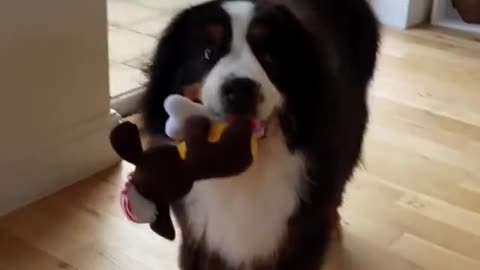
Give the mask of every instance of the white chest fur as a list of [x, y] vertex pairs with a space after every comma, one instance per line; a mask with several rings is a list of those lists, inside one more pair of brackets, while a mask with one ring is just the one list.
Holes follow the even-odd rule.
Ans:
[[197, 238], [205, 237], [208, 249], [219, 253], [233, 266], [250, 262], [254, 259], [273, 255], [286, 231], [287, 220], [296, 208], [298, 204], [303, 168], [303, 160], [300, 155], [290, 153], [279, 131], [277, 136], [271, 136], [260, 143], [258, 156], [258, 160], [244, 173], [230, 179], [220, 179], [198, 182], [185, 200], [186, 209], [193, 236]]

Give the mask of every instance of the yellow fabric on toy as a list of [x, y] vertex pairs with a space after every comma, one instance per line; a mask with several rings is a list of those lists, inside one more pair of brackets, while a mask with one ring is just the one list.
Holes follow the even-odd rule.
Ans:
[[187, 155], [187, 147], [186, 142], [182, 142], [178, 144], [177, 147], [179, 154], [182, 160], [185, 160]]
[[[213, 123], [208, 137], [208, 141], [211, 143], [215, 143], [219, 141], [221, 137], [222, 133], [223, 133], [227, 126], [227, 124], [223, 123]], [[187, 147], [186, 142], [182, 142], [177, 145], [177, 148], [180, 156], [182, 160], [185, 160], [187, 156], [187, 151], [188, 151]], [[258, 151], [258, 145], [257, 140], [256, 138], [252, 136], [251, 141], [251, 151], [254, 162], [255, 162]]]
[[215, 143], [219, 141], [221, 137], [222, 133], [223, 133], [227, 126], [227, 124], [223, 123], [213, 123], [211, 126], [210, 132], [209, 134], [208, 141], [211, 143]]
[[253, 161], [256, 161], [258, 150], [258, 142], [256, 137], [252, 136], [251, 141], [251, 151], [253, 159]]

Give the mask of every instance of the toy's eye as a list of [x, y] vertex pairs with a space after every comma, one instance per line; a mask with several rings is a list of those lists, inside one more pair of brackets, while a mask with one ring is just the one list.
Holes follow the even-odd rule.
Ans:
[[273, 60], [271, 54], [267, 53], [266, 53], [263, 58], [265, 62], [265, 63], [270, 64], [274, 63], [273, 62]]
[[203, 55], [204, 59], [209, 60], [213, 59], [212, 58], [212, 55], [213, 53], [211, 49], [210, 48], [206, 48], [203, 53]]

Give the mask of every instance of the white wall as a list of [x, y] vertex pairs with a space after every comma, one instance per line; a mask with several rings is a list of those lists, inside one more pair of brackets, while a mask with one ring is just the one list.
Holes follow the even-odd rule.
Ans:
[[111, 116], [109, 106], [106, 5], [106, 1], [98, 0], [67, 1], [63, 0], [16, 0], [14, 1], [0, 1], [0, 198], [0, 215], [89, 175], [112, 164], [116, 159], [109, 146], [108, 132], [117, 119]]
[[392, 27], [402, 29], [406, 29], [428, 21], [432, 4], [432, 0], [369, 0], [369, 1], [379, 20], [383, 24]]

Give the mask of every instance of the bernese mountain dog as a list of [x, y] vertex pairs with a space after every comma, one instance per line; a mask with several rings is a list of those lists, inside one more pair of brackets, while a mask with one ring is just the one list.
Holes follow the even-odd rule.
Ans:
[[169, 24], [162, 36], [148, 69], [149, 78], [142, 106], [145, 127], [150, 138], [162, 137], [167, 116], [162, 105], [169, 94], [182, 94], [202, 103], [221, 116], [248, 115], [258, 120], [263, 130], [263, 136], [259, 142], [258, 159], [247, 171], [230, 179], [198, 182], [187, 196], [172, 207], [182, 232], [179, 261], [181, 270], [321, 270], [332, 235], [339, 227], [338, 208], [341, 204], [345, 186], [359, 160], [368, 117], [367, 102], [367, 89], [375, 69], [379, 37], [377, 21], [366, 0], [219, 0], [201, 3], [180, 11]]

